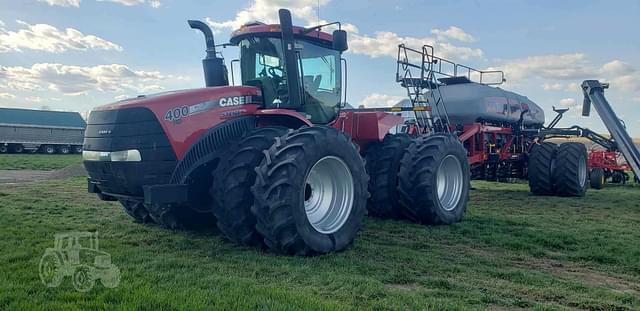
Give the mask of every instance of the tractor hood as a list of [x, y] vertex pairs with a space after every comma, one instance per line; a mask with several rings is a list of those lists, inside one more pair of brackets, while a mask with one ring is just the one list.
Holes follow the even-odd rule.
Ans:
[[[138, 123], [149, 118], [145, 115], [155, 116], [155, 124], [159, 124], [179, 160], [191, 144], [205, 131], [226, 120], [252, 114], [263, 104], [262, 95], [259, 88], [248, 86], [222, 86], [196, 89], [166, 92], [124, 100], [95, 108], [91, 113], [88, 120], [89, 130], [85, 138], [86, 150], [92, 150], [93, 146], [90, 142], [95, 138], [104, 138], [129, 137], [147, 129], [135, 129], [130, 126], [117, 126], [122, 122], [135, 122], [138, 118]], [[144, 113], [144, 117], [138, 113]]]

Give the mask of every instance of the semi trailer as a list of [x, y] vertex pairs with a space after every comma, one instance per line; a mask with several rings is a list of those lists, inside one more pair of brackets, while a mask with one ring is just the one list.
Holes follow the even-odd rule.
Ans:
[[76, 153], [81, 153], [84, 139], [84, 132], [86, 124], [80, 114], [76, 112], [66, 112], [22, 109], [10, 108], [0, 108], [0, 153], [10, 153], [39, 152], [49, 154], [59, 153], [63, 154]]

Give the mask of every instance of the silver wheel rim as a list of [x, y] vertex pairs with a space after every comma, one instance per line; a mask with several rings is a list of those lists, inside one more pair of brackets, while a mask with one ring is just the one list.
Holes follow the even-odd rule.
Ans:
[[447, 155], [441, 162], [437, 171], [437, 185], [438, 199], [443, 209], [447, 211], [451, 211], [456, 208], [461, 198], [464, 185], [464, 176], [461, 163], [454, 155]]
[[586, 183], [587, 175], [587, 165], [584, 156], [582, 156], [579, 161], [579, 165], [578, 169], [579, 169], [578, 175], [581, 188], [582, 187], [584, 187]]
[[334, 156], [326, 156], [315, 163], [309, 172], [305, 180], [304, 199], [304, 205], [307, 218], [313, 228], [320, 233], [327, 234], [333, 233], [341, 229], [349, 217], [352, 209], [354, 198], [354, 182], [350, 170], [343, 160]]

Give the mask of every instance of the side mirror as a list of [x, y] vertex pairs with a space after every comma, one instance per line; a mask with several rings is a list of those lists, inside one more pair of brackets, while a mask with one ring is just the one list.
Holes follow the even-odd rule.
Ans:
[[348, 49], [347, 38], [347, 32], [343, 30], [335, 30], [333, 33], [333, 49], [342, 52], [346, 51]]

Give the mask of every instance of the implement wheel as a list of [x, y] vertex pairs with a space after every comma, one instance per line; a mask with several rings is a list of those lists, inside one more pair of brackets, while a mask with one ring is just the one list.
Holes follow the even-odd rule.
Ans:
[[256, 228], [264, 238], [264, 242], [272, 251], [283, 254], [310, 255], [327, 253], [344, 249], [351, 244], [360, 228], [366, 212], [367, 190], [367, 176], [363, 161], [355, 146], [345, 134], [334, 128], [322, 126], [316, 126], [292, 130], [281, 137], [265, 152], [265, 157], [256, 170], [257, 174], [256, 182], [252, 190], [256, 201], [251, 209], [257, 220]]
[[581, 197], [585, 195], [587, 186], [587, 177], [588, 173], [587, 168], [588, 167], [587, 160], [588, 156], [586, 146], [581, 143], [568, 142], [559, 146], [557, 154], [556, 166], [553, 175], [555, 189], [555, 193], [560, 196], [574, 196]]
[[556, 156], [558, 148], [556, 144], [548, 142], [544, 142], [532, 146], [529, 156], [528, 165], [528, 179], [531, 192], [535, 195], [554, 195], [553, 173], [556, 162]]
[[411, 141], [411, 137], [406, 134], [398, 134], [394, 135], [388, 134], [381, 143], [369, 147], [365, 154], [367, 172], [370, 177], [368, 187], [371, 195], [368, 201], [368, 210], [371, 215], [383, 218], [392, 218], [396, 219], [401, 217], [400, 209], [397, 190], [398, 182], [398, 174], [400, 167], [400, 163], [407, 147]]
[[605, 181], [605, 177], [604, 170], [601, 168], [595, 168], [593, 169], [592, 169], [589, 176], [590, 178], [590, 184], [591, 188], [596, 189], [601, 189], [604, 187]]
[[437, 225], [452, 224], [460, 221], [464, 215], [469, 197], [470, 177], [470, 171], [468, 163], [466, 150], [456, 136], [447, 134], [436, 134], [428, 136], [419, 137], [413, 140], [407, 149], [401, 162], [399, 176], [399, 187], [401, 212], [409, 219], [419, 223]]
[[256, 218], [250, 211], [255, 199], [250, 189], [255, 182], [256, 176], [255, 168], [264, 160], [264, 151], [273, 145], [276, 138], [286, 133], [287, 129], [278, 127], [267, 127], [253, 130], [245, 135], [242, 139], [230, 148], [231, 152], [222, 160], [217, 171], [213, 174], [215, 181], [210, 189], [211, 197], [215, 198], [216, 202], [213, 212], [216, 217], [219, 230], [224, 234], [226, 238], [234, 242], [245, 245], [263, 245], [263, 237], [255, 230]]

